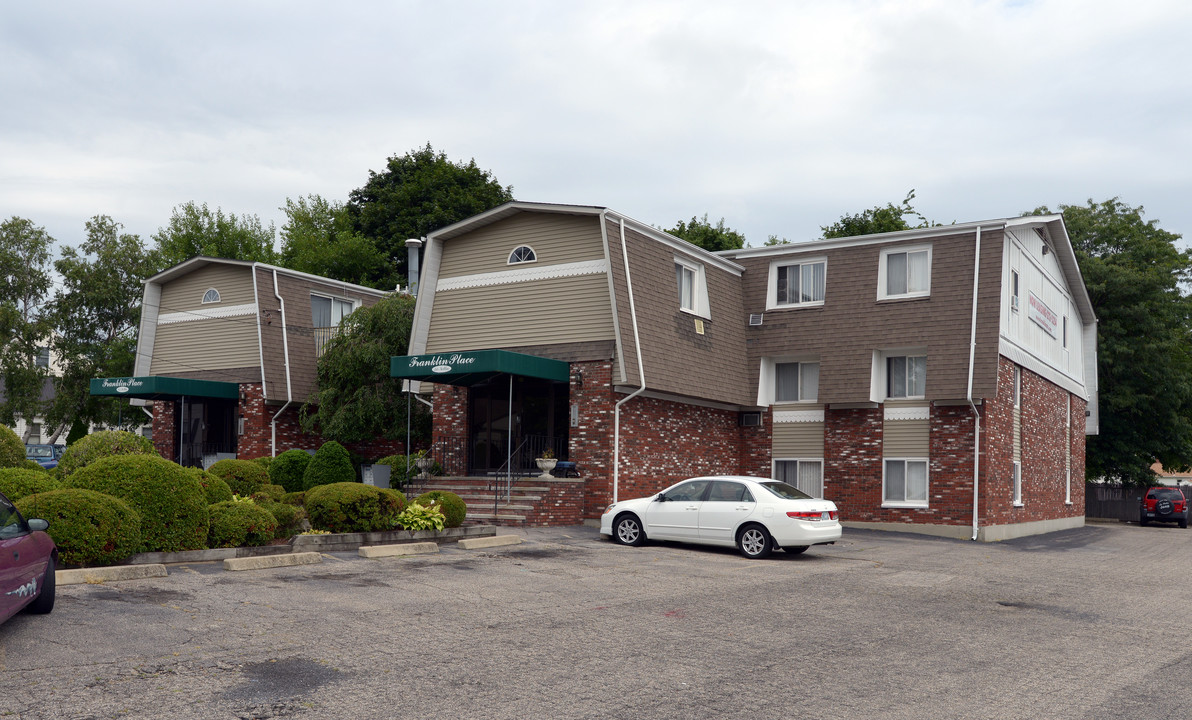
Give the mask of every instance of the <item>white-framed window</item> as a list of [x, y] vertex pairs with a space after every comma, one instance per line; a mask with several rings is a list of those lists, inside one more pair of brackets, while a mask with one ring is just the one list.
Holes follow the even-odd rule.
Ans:
[[1011, 269], [1011, 309], [1018, 312], [1020, 304], [1020, 277], [1018, 271], [1015, 269]]
[[674, 261], [675, 273], [680, 309], [704, 318], [710, 318], [707, 286], [704, 265], [676, 255]]
[[29, 437], [27, 442], [31, 444], [41, 444], [41, 423], [29, 423]]
[[931, 246], [885, 248], [881, 251], [879, 265], [878, 300], [920, 297], [930, 296], [931, 260]]
[[886, 398], [916, 398], [925, 396], [926, 356], [896, 355], [886, 357]]
[[1022, 368], [1016, 364], [1013, 368], [1013, 386], [1012, 390], [1013, 396], [1013, 407], [1018, 408], [1022, 407], [1021, 406]]
[[883, 507], [928, 507], [928, 462], [926, 458], [885, 458], [883, 465]]
[[312, 326], [316, 328], [325, 328], [338, 327], [343, 318], [350, 314], [356, 306], [353, 300], [311, 294]]
[[511, 253], [506, 264], [512, 265], [526, 263], [533, 263], [537, 260], [535, 251], [529, 245], [521, 245], [514, 249]]
[[35, 366], [48, 368], [50, 364], [51, 354], [50, 346], [38, 346], [37, 353], [33, 358]]
[[823, 498], [823, 458], [805, 459], [795, 459], [785, 458], [774, 460], [772, 477], [776, 480], [784, 482], [816, 498]]
[[796, 261], [787, 259], [774, 261], [770, 263], [766, 310], [795, 307], [821, 306], [824, 302], [826, 286], [826, 258], [809, 258]]
[[1017, 461], [1013, 461], [1012, 466], [1012, 499], [1013, 505], [1019, 507], [1023, 506], [1022, 489], [1021, 462]]
[[775, 384], [774, 389], [774, 402], [780, 403], [787, 402], [815, 402], [818, 396], [819, 362], [775, 362], [774, 367]]
[[219, 291], [214, 288], [208, 288], [205, 292], [202, 298], [202, 304], [221, 303], [221, 297]]
[[1064, 315], [1062, 319], [1062, 347], [1066, 349], [1068, 348], [1068, 316]]

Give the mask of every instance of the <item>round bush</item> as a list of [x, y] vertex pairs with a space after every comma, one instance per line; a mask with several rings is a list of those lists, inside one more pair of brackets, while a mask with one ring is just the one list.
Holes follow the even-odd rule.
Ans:
[[270, 465], [268, 471], [271, 484], [283, 486], [287, 492], [299, 492], [304, 489], [303, 478], [305, 472], [312, 459], [311, 455], [303, 450], [293, 449], [284, 452], [277, 456]]
[[264, 484], [255, 492], [251, 496], [254, 501], [259, 503], [264, 501], [273, 502], [280, 502], [285, 493], [284, 488], [278, 485]]
[[417, 497], [414, 502], [424, 506], [434, 503], [440, 506], [446, 521], [446, 527], [450, 528], [459, 527], [466, 517], [467, 507], [465, 502], [459, 496], [454, 493], [446, 491], [432, 490]]
[[229, 485], [221, 478], [200, 468], [186, 468], [199, 482], [203, 489], [205, 498], [208, 505], [232, 500], [233, 494]]
[[337, 533], [382, 531], [395, 528], [397, 515], [404, 509], [404, 497], [398, 492], [352, 482], [342, 482], [317, 486], [306, 493], [305, 506], [310, 522], [314, 528]]
[[304, 472], [303, 481], [303, 487], [306, 491], [316, 486], [355, 481], [356, 475], [348, 451], [336, 441], [328, 441], [319, 448]]
[[67, 485], [109, 494], [124, 500], [141, 514], [142, 542], [138, 552], [164, 551], [170, 552], [205, 548], [208, 532], [208, 510], [204, 491], [198, 479], [185, 468], [155, 455], [123, 455], [98, 459], [75, 472], [64, 481]]
[[58, 469], [61, 477], [66, 477], [100, 458], [122, 455], [142, 455], [159, 457], [150, 440], [138, 434], [124, 431], [101, 431], [90, 434], [73, 444], [69, 445], [59, 460]]
[[20, 468], [47, 473], [51, 471], [49, 470], [35, 461], [30, 459], [26, 459], [23, 465], [19, 466]]
[[226, 501], [214, 504], [208, 508], [211, 520], [208, 538], [208, 543], [211, 548], [220, 548], [265, 545], [273, 539], [277, 526], [277, 521], [269, 511], [251, 502]]
[[250, 461], [255, 463], [259, 465], [268, 472], [270, 466], [274, 458], [271, 456], [259, 456], [261, 457], [251, 458]]
[[31, 495], [15, 503], [21, 514], [27, 518], [41, 518], [49, 522], [49, 534], [57, 545], [61, 563], [79, 566], [112, 564], [120, 562], [139, 550], [142, 539], [140, 514], [127, 503], [113, 496], [79, 488], [67, 488]]
[[283, 495], [280, 502], [297, 506], [304, 506], [305, 502], [305, 491], [299, 492], [289, 492]]
[[275, 534], [275, 538], [287, 538], [299, 531], [299, 526], [306, 517], [304, 509], [294, 505], [277, 502], [264, 502], [257, 504], [273, 515], [277, 523], [277, 528]]
[[24, 444], [12, 429], [0, 424], [0, 468], [12, 468], [23, 467], [26, 459]]
[[229, 486], [234, 494], [243, 497], [247, 497], [258, 491], [264, 485], [268, 483], [268, 472], [258, 464], [250, 460], [226, 459], [215, 462], [206, 471], [223, 479]]
[[60, 483], [49, 474], [42, 469], [37, 470], [21, 468], [2, 468], [0, 472], [0, 490], [11, 502], [15, 502], [24, 497], [53, 490], [60, 489]]

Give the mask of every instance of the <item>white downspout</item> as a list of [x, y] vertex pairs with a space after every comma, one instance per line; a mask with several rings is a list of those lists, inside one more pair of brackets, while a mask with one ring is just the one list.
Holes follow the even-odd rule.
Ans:
[[640, 340], [628, 260], [624, 226], [624, 218], [620, 218], [620, 236], [632, 322], [637, 359], [640, 387], [635, 391], [616, 403], [614, 409], [614, 453], [613, 476], [613, 491], [612, 502], [618, 502], [619, 478], [619, 422], [621, 406], [646, 390], [646, 385]]
[[273, 274], [274, 293], [279, 303], [283, 336], [283, 347], [286, 377], [287, 401], [277, 413], [271, 419], [271, 453], [275, 458], [277, 454], [276, 440], [277, 420], [292, 402], [291, 376], [288, 345], [288, 328], [284, 303], [284, 299], [279, 294], [277, 279], [277, 271], [275, 267]]
[[970, 336], [970, 348], [966, 398], [974, 415], [975, 423], [974, 437], [973, 490], [972, 540], [977, 541], [979, 528], [979, 462], [980, 440], [980, 415], [973, 401], [973, 384], [976, 342], [975, 338], [977, 326], [978, 291], [982, 227], [978, 226], [976, 230], [972, 309]]

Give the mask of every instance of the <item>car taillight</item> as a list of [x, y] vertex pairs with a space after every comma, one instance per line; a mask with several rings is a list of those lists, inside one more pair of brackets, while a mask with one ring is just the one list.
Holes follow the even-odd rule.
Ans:
[[838, 518], [838, 511], [834, 510], [826, 511], [788, 511], [786, 514], [793, 519], [808, 521], [835, 520]]

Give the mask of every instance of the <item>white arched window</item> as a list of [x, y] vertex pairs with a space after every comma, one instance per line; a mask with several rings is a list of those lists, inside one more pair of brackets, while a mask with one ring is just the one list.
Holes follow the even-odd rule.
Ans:
[[217, 303], [221, 301], [220, 293], [215, 288], [209, 288], [204, 294], [202, 300], [203, 304]]
[[532, 248], [526, 245], [522, 245], [514, 249], [510, 255], [508, 260], [508, 264], [532, 263], [536, 261], [536, 253]]

